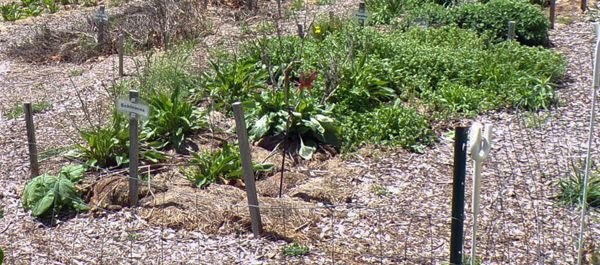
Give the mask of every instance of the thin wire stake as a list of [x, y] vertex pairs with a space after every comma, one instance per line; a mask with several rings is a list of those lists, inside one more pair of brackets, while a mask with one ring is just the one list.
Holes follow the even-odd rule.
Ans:
[[597, 34], [594, 58], [593, 86], [592, 99], [592, 104], [591, 108], [589, 132], [588, 141], [588, 145], [586, 157], [584, 177], [583, 182], [582, 207], [581, 211], [579, 232], [578, 239], [578, 252], [577, 265], [582, 265], [583, 244], [583, 240], [587, 203], [587, 196], [588, 182], [590, 170], [591, 158], [591, 151], [593, 138], [595, 114], [596, 103], [597, 89], [600, 83], [600, 70], [598, 62], [598, 56], [600, 48], [600, 39]]

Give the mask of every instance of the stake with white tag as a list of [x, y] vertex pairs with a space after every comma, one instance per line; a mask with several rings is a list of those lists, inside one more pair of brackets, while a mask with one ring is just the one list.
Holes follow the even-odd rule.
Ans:
[[144, 118], [148, 118], [149, 114], [149, 106], [139, 103], [139, 93], [135, 90], [129, 90], [129, 100], [119, 99], [117, 102], [117, 109], [122, 112], [129, 113], [130, 146], [129, 155], [129, 203], [131, 207], [137, 206], [138, 201], [138, 165], [139, 151], [138, 128], [138, 115]]
[[356, 16], [358, 19], [359, 24], [362, 28], [363, 27], [365, 26], [368, 19], [368, 13], [366, 9], [366, 5], [364, 2], [360, 2], [362, 3], [359, 3], [359, 8], [357, 13]]

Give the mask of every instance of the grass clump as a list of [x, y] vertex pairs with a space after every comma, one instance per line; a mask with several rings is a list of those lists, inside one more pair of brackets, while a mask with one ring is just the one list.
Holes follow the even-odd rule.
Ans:
[[[560, 179], [556, 184], [559, 190], [559, 192], [556, 198], [561, 204], [571, 206], [580, 206], [582, 202], [584, 187], [584, 180], [583, 182], [584, 173], [582, 169], [573, 164], [572, 167], [572, 174], [565, 178]], [[591, 207], [600, 207], [600, 172], [592, 170], [588, 178], [588, 182], [586, 203]]]
[[[15, 104], [12, 108], [8, 110], [5, 116], [8, 119], [15, 119], [20, 118], [24, 116], [24, 112], [23, 105]], [[52, 108], [52, 104], [50, 102], [46, 101], [38, 101], [40, 102], [36, 102], [32, 103], [32, 114], [35, 114], [42, 113]]]

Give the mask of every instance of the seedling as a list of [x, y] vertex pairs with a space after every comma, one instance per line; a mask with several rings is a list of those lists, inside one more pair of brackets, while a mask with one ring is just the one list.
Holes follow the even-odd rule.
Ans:
[[284, 255], [293, 257], [304, 256], [309, 254], [310, 250], [308, 246], [302, 245], [297, 242], [296, 242], [289, 244], [284, 247], [283, 250]]

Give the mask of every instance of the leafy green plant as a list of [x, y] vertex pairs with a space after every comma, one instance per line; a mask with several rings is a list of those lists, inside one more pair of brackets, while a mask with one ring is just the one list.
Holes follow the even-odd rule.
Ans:
[[318, 100], [304, 95], [302, 91], [295, 93], [290, 93], [291, 99], [286, 99], [286, 93], [282, 91], [264, 91], [252, 101], [246, 103], [248, 111], [247, 117], [249, 129], [249, 135], [252, 140], [258, 140], [267, 138], [271, 138], [287, 147], [287, 152], [298, 155], [306, 160], [311, 159], [319, 144], [327, 144], [336, 148], [340, 147], [339, 135], [336, 121], [331, 116], [331, 108], [327, 108], [320, 104]]
[[454, 19], [459, 27], [472, 29], [481, 33], [488, 32], [497, 40], [502, 40], [506, 39], [509, 21], [516, 21], [516, 40], [527, 45], [548, 45], [548, 37], [549, 21], [539, 7], [522, 0], [492, 0], [487, 3], [470, 3], [462, 5], [453, 12], [455, 17]]
[[[85, 144], [77, 144], [75, 149], [67, 153], [66, 156], [74, 158], [84, 159], [87, 166], [94, 168], [99, 168], [122, 167], [128, 165], [129, 161], [129, 127], [127, 121], [123, 115], [114, 111], [110, 122], [102, 126], [95, 127], [85, 131], [80, 132]], [[140, 148], [140, 155], [142, 160], [155, 163], [166, 158], [162, 152], [156, 150], [156, 146], [151, 146], [151, 143], [146, 143], [142, 141]]]
[[369, 13], [369, 23], [377, 25], [380, 24], [391, 24], [392, 20], [402, 14], [405, 8], [408, 1], [388, 0], [365, 0], [366, 7]]
[[206, 72], [204, 77], [205, 81], [204, 85], [208, 90], [211, 96], [222, 109], [230, 109], [230, 105], [237, 101], [242, 102], [249, 98], [260, 89], [265, 87], [268, 74], [267, 71], [262, 68], [261, 64], [250, 60], [242, 60], [235, 58], [222, 58], [218, 61], [210, 63], [210, 70]]
[[290, 9], [296, 11], [302, 10], [305, 7], [304, 0], [292, 0], [291, 3]]
[[154, 91], [148, 98], [148, 102], [152, 111], [148, 120], [144, 125], [144, 132], [146, 140], [157, 140], [163, 143], [167, 146], [172, 147], [179, 152], [183, 149], [186, 136], [200, 129], [208, 127], [206, 121], [202, 112], [188, 101], [182, 94], [182, 90], [179, 86], [169, 90]]
[[62, 168], [58, 175], [51, 175], [47, 173], [36, 177], [29, 181], [24, 190], [22, 197], [22, 204], [24, 209], [30, 210], [33, 216], [44, 219], [52, 217], [62, 212], [72, 212], [70, 211], [80, 212], [88, 210], [88, 207], [82, 199], [74, 184], [82, 180], [85, 169], [81, 164], [77, 166], [70, 166]]
[[435, 141], [435, 136], [429, 125], [429, 122], [421, 115], [414, 110], [403, 106], [399, 100], [391, 107], [383, 106], [371, 112], [361, 113], [357, 113], [346, 118], [342, 124], [342, 135], [344, 139], [345, 149], [350, 151], [365, 144], [398, 145], [414, 151], [422, 151], [425, 146], [431, 144]]
[[[193, 153], [190, 161], [190, 165], [181, 169], [187, 179], [191, 181], [195, 185], [200, 188], [204, 188], [212, 183], [228, 183], [234, 180], [242, 179], [243, 175], [240, 155], [237, 146], [227, 143], [225, 143], [221, 149], [212, 152], [206, 151], [199, 153]], [[254, 164], [253, 166], [255, 171], [260, 172], [266, 172], [272, 170], [272, 165], [268, 164]]]
[[[582, 164], [584, 163], [575, 164], [577, 163], [572, 163], [571, 175], [565, 178], [559, 179], [556, 184], [559, 190], [559, 192], [556, 198], [562, 205], [570, 205], [581, 206], [584, 187], [583, 179], [584, 175]], [[600, 172], [592, 170], [588, 178], [587, 196], [586, 200], [588, 205], [591, 207], [600, 207]]]
[[309, 247], [301, 244], [297, 242], [293, 242], [293, 243], [287, 245], [283, 247], [282, 251], [284, 255], [294, 257], [309, 255], [310, 251]]

